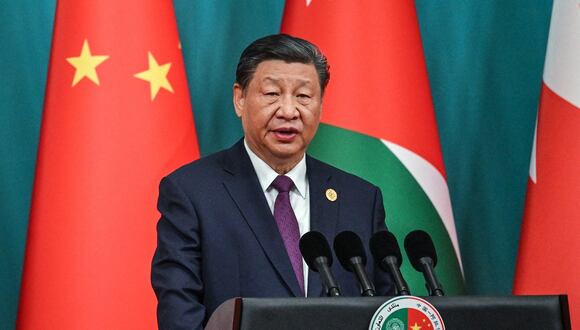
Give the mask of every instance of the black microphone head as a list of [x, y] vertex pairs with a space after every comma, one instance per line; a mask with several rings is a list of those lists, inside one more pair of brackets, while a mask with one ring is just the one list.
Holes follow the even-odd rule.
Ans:
[[366, 266], [366, 254], [361, 240], [359, 236], [355, 233], [351, 231], [343, 231], [336, 236], [333, 244], [335, 253], [339, 261], [343, 267], [347, 270], [351, 271], [350, 266], [349, 259], [356, 257], [360, 257], [362, 260], [362, 264]]
[[397, 261], [397, 265], [400, 267], [402, 263], [402, 257], [399, 245], [396, 238], [394, 234], [388, 231], [379, 231], [374, 234], [371, 238], [370, 243], [370, 251], [374, 258], [374, 262], [380, 265], [383, 259], [387, 257], [391, 256], [395, 257]]
[[437, 257], [434, 245], [432, 240], [429, 234], [424, 231], [420, 230], [416, 230], [411, 232], [406, 236], [404, 244], [405, 249], [412, 265], [417, 271], [421, 271], [421, 265], [419, 260], [424, 257], [428, 257], [432, 259], [433, 263], [433, 267], [435, 267], [437, 263]]
[[311, 231], [304, 234], [301, 238], [299, 242], [299, 247], [302, 255], [309, 268], [316, 272], [318, 271], [317, 267], [314, 262], [315, 259], [322, 256], [327, 258], [329, 268], [331, 266], [333, 261], [332, 254], [330, 247], [326, 239], [322, 233], [315, 231]]

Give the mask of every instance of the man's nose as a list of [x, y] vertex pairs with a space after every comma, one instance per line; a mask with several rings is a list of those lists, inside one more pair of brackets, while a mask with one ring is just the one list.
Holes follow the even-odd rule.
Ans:
[[287, 119], [294, 119], [298, 117], [298, 112], [296, 100], [291, 96], [293, 95], [284, 95], [281, 99], [280, 101], [281, 103], [277, 113], [278, 116]]

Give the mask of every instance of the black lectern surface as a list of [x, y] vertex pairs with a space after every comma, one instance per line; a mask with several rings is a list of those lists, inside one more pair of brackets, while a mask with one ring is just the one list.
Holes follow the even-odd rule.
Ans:
[[[338, 298], [238, 298], [230, 299], [220, 306], [212, 316], [206, 328], [210, 330], [240, 329], [249, 330], [275, 329], [280, 330], [325, 329], [338, 329], [367, 330], [374, 312], [391, 297], [376, 297], [354, 298], [336, 297]], [[539, 329], [570, 330], [570, 325], [567, 296], [516, 296], [494, 297], [466, 296], [444, 297], [422, 297], [438, 309], [447, 329], [487, 330], [492, 329]]]

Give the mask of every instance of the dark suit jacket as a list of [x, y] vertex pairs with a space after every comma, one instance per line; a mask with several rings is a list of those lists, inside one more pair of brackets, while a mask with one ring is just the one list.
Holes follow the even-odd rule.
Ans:
[[[300, 289], [274, 219], [242, 141], [231, 148], [206, 157], [182, 167], [161, 181], [158, 205], [161, 216], [157, 227], [158, 243], [152, 266], [152, 284], [158, 299], [157, 317], [160, 329], [196, 329], [206, 322], [213, 311], [224, 301], [233, 297], [292, 297], [301, 295]], [[385, 216], [381, 193], [378, 188], [361, 179], [307, 156], [307, 173], [310, 189], [310, 229], [323, 233], [331, 243], [338, 232], [349, 230], [356, 232], [366, 245], [374, 232], [385, 228]], [[360, 291], [353, 274], [345, 271], [336, 260], [331, 267], [344, 295], [359, 296]], [[366, 269], [373, 275], [378, 294], [392, 293], [392, 283], [386, 273], [376, 272], [373, 263], [369, 261]], [[323, 296], [319, 274], [309, 271], [308, 296]], [[326, 198], [325, 192], [330, 187], [339, 195], [334, 203]]]

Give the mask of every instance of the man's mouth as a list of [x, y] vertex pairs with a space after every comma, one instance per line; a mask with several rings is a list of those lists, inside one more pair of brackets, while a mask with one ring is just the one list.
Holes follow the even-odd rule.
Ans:
[[298, 130], [294, 128], [288, 127], [290, 128], [280, 128], [272, 130], [272, 131], [277, 139], [283, 141], [292, 141], [298, 133]]

